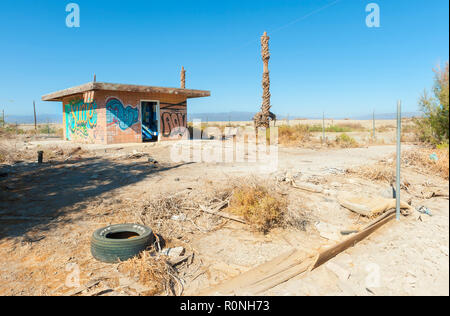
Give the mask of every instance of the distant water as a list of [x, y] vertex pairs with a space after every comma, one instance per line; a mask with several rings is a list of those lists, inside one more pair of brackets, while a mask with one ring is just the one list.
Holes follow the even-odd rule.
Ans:
[[[251, 121], [256, 113], [250, 112], [224, 112], [220, 113], [188, 113], [188, 121], [192, 121], [194, 119], [199, 119], [203, 122], [225, 122], [232, 121], [230, 122], [243, 121]], [[34, 124], [34, 115], [6, 115], [5, 122], [12, 124], [16, 123], [19, 124]], [[60, 114], [42, 114], [37, 116], [38, 124], [53, 123], [62, 123], [62, 113]], [[334, 117], [326, 116], [327, 119], [336, 119], [371, 120], [372, 118], [372, 114], [361, 116], [338, 116]], [[396, 113], [387, 113], [381, 114], [375, 114], [376, 119], [381, 120], [388, 120], [396, 118]], [[312, 117], [314, 116], [289, 115], [289, 119], [293, 120], [298, 119], [322, 119], [322, 116]], [[423, 116], [421, 112], [406, 112], [401, 115], [406, 118]], [[287, 115], [277, 115], [278, 120], [284, 120], [288, 118]]]

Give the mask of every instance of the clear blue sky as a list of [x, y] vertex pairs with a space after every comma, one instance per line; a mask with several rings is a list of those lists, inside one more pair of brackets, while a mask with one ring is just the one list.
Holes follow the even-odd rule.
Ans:
[[[378, 113], [394, 113], [396, 99], [403, 99], [405, 111], [417, 111], [417, 98], [424, 89], [432, 86], [432, 68], [449, 60], [449, 0], [376, 0], [372, 1], [356, 0], [266, 0], [214, 1], [210, 0], [118, 1], [109, 0], [37, 1], [2, 1], [0, 14], [0, 110], [4, 108], [7, 114], [32, 115], [32, 100], [36, 100], [39, 113], [57, 114], [62, 112], [60, 104], [39, 101], [44, 94], [91, 81], [95, 71], [98, 81], [163, 86], [179, 86], [179, 71], [183, 64], [187, 70], [187, 88], [212, 90], [212, 97], [190, 100], [189, 112], [257, 111], [261, 103], [261, 87], [262, 67], [259, 38], [265, 30], [269, 33], [272, 57], [270, 62], [273, 112], [301, 116], [320, 116], [323, 111], [332, 116], [369, 114], [375, 108]], [[77, 29], [66, 28], [65, 5], [71, 2], [77, 2], [81, 9], [81, 27]], [[379, 4], [381, 11], [381, 28], [367, 29], [365, 5], [371, 2]]]

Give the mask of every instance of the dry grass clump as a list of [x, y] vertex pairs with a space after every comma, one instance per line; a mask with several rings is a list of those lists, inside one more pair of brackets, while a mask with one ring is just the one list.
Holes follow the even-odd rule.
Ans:
[[212, 231], [220, 227], [224, 220], [220, 217], [212, 216], [201, 211], [201, 206], [213, 210], [229, 198], [232, 188], [216, 188], [211, 185], [211, 188], [195, 192], [191, 190], [182, 191], [171, 195], [167, 194], [163, 194], [144, 200], [141, 205], [134, 206], [132, 211], [136, 222], [152, 227], [155, 232], [159, 234], [169, 243], [172, 239], [180, 239], [188, 234], [200, 231], [204, 233]]
[[338, 123], [337, 126], [338, 127], [350, 130], [351, 131], [362, 131], [366, 130], [362, 124], [358, 123], [353, 123], [347, 122], [345, 123]]
[[[402, 154], [402, 164], [416, 167], [420, 170], [431, 173], [435, 174], [449, 181], [449, 148], [442, 148], [432, 149], [422, 148], [419, 150], [413, 150], [407, 151]], [[437, 156], [437, 161], [430, 158], [435, 155]]]
[[7, 162], [10, 158], [10, 154], [8, 149], [6, 145], [2, 144], [0, 144], [0, 163], [2, 163]]
[[12, 163], [17, 161], [28, 160], [30, 157], [30, 153], [24, 150], [21, 150], [17, 149], [16, 143], [9, 141], [5, 141], [0, 143], [0, 163]]
[[279, 127], [278, 132], [278, 136], [279, 144], [288, 145], [300, 144], [298, 143], [309, 141], [311, 135], [310, 130], [308, 126], [299, 124], [300, 125], [290, 126], [284, 125]]
[[354, 138], [350, 136], [345, 133], [343, 133], [336, 138], [336, 143], [339, 147], [344, 148], [355, 148], [360, 147], [360, 145]]
[[235, 189], [231, 197], [230, 204], [228, 210], [232, 213], [241, 216], [252, 226], [257, 230], [266, 233], [275, 227], [282, 225], [284, 216], [287, 206], [286, 198], [276, 192], [272, 191], [261, 185], [249, 185], [247, 184]]
[[395, 170], [395, 166], [390, 166], [386, 164], [382, 163], [377, 163], [377, 164], [348, 169], [347, 173], [356, 175], [362, 178], [367, 179], [373, 181], [380, 181], [390, 183], [394, 183], [396, 179]]
[[396, 127], [395, 125], [389, 124], [387, 125], [383, 125], [379, 127], [376, 128], [376, 131], [379, 133], [383, 133], [388, 132], [395, 131]]
[[128, 260], [119, 264], [119, 271], [126, 274], [148, 288], [148, 292], [143, 293], [147, 296], [153, 296], [163, 294], [164, 292], [168, 295], [181, 295], [183, 291], [183, 287], [177, 276], [177, 272], [171, 265], [167, 263], [166, 258], [158, 255], [152, 256], [147, 252], [143, 252], [138, 256]]
[[[449, 148], [443, 148], [431, 149], [427, 148], [420, 148], [420, 150], [409, 150], [402, 153], [402, 167], [413, 167], [419, 171], [426, 173], [437, 175], [447, 180], [449, 179]], [[381, 162], [377, 164], [348, 169], [346, 173], [358, 175], [363, 178], [375, 181], [382, 181], [390, 183], [394, 183], [396, 178], [395, 173], [395, 163], [389, 164], [386, 162]], [[436, 154], [437, 160], [431, 159]], [[395, 161], [395, 156], [393, 156], [391, 160]]]

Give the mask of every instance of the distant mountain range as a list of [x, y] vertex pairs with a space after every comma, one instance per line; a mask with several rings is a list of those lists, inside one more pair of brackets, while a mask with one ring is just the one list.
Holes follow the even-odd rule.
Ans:
[[[203, 122], [225, 122], [229, 121], [233, 122], [240, 121], [251, 121], [255, 113], [253, 112], [226, 112], [222, 113], [188, 113], [188, 120], [199, 119]], [[34, 124], [34, 117], [31, 115], [7, 115], [5, 119], [7, 123], [14, 124], [14, 123], [21, 124]], [[38, 124], [53, 123], [62, 123], [62, 114], [42, 114], [37, 116]], [[372, 120], [372, 115], [365, 115], [363, 116], [352, 116], [348, 117], [340, 116], [332, 117], [326, 116], [327, 119], [333, 118], [334, 119]], [[397, 118], [395, 113], [375, 114], [376, 119], [381, 120], [388, 120]], [[322, 119], [322, 117], [313, 117], [297, 115], [290, 115], [289, 120], [302, 119]], [[419, 112], [406, 112], [401, 115], [406, 118], [414, 117], [418, 117], [423, 114]], [[284, 115], [277, 115], [279, 120], [284, 120], [288, 117]]]

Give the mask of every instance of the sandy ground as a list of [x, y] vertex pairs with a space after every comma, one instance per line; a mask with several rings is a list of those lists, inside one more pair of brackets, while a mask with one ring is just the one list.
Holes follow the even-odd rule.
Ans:
[[[288, 172], [296, 176], [298, 180], [322, 185], [326, 190], [326, 194], [313, 194], [295, 189], [285, 184], [280, 184], [288, 196], [291, 204], [308, 214], [309, 223], [304, 231], [289, 229], [276, 229], [265, 235], [251, 231], [248, 226], [230, 221], [207, 233], [198, 231], [180, 236], [176, 242], [195, 253], [195, 262], [184, 274], [186, 281], [184, 295], [193, 295], [206, 288], [222, 282], [286, 252], [294, 247], [305, 251], [305, 256], [335, 242], [322, 237], [315, 227], [315, 223], [322, 222], [344, 229], [365, 225], [369, 221], [341, 207], [336, 199], [338, 193], [346, 191], [361, 195], [373, 194], [384, 195], [389, 189], [388, 184], [361, 179], [344, 173], [344, 169], [373, 163], [391, 157], [395, 152], [395, 146], [389, 145], [350, 149], [322, 149], [280, 148], [278, 170], [262, 171], [256, 166], [238, 163], [173, 163], [169, 160], [172, 143], [157, 144], [97, 145], [83, 145], [84, 154], [38, 165], [27, 161], [10, 166], [0, 166], [1, 171], [9, 172], [9, 177], [0, 179], [2, 190], [0, 205], [0, 295], [66, 295], [74, 289], [66, 285], [72, 263], [80, 268], [81, 285], [97, 280], [102, 280], [99, 286], [121, 290], [110, 291], [108, 295], [140, 295], [139, 285], [127, 286], [126, 277], [117, 270], [117, 266], [98, 263], [90, 256], [89, 241], [93, 231], [106, 225], [120, 223], [133, 217], [128, 210], [129, 205], [138, 205], [143, 198], [155, 198], [159, 193], [172, 194], [185, 190], [200, 192], [207, 187], [221, 187], [233, 179], [253, 176], [272, 180]], [[305, 277], [291, 280], [267, 292], [273, 295], [449, 295], [449, 213], [448, 198], [425, 199], [413, 193], [425, 185], [448, 189], [448, 181], [404, 168], [404, 174], [414, 191], [401, 193], [415, 207], [425, 205], [433, 211], [433, 217], [416, 212], [398, 222], [391, 222], [355, 247], [348, 250]], [[79, 145], [56, 140], [18, 144], [31, 151], [48, 148], [60, 148], [66, 153]], [[134, 152], [145, 152], [160, 163], [155, 167], [147, 158], [127, 158]], [[92, 295], [88, 289], [80, 295]], [[178, 236], [162, 236], [176, 240]], [[405, 151], [416, 147], [404, 146]]]

